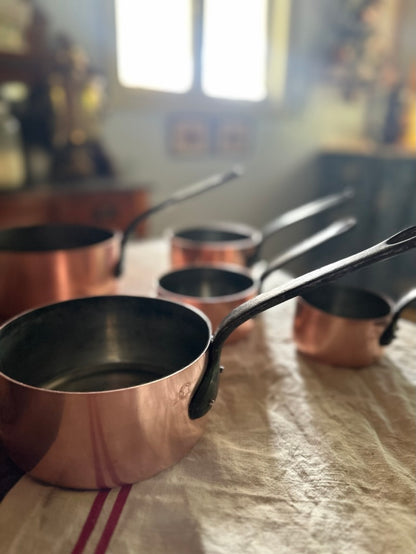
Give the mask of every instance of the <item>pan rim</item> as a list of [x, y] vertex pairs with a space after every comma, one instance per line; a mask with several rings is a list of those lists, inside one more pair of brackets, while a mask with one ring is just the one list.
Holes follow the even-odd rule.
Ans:
[[[162, 291], [173, 298], [178, 298], [177, 302], [183, 302], [183, 299], [189, 299], [206, 304], [224, 303], [236, 301], [246, 297], [246, 296], [259, 293], [259, 281], [253, 277], [248, 269], [234, 264], [217, 264], [213, 265], [207, 264], [196, 264], [182, 267], [176, 270], [166, 272], [159, 277], [157, 281], [157, 289]], [[241, 275], [251, 280], [251, 285], [236, 293], [218, 296], [212, 296], [206, 297], [183, 294], [171, 291], [160, 284], [160, 281], [167, 276], [185, 271], [191, 271], [196, 269], [224, 271], [230, 273]]]
[[[361, 317], [355, 317], [345, 316], [333, 313], [330, 311], [319, 307], [309, 301], [302, 295], [298, 297], [298, 300], [314, 310], [325, 315], [325, 316], [338, 319], [342, 321], [361, 321], [366, 322], [383, 320], [390, 317], [392, 315], [393, 305], [393, 301], [388, 296], [364, 287], [346, 285], [335, 283], [328, 283], [322, 287], [326, 287], [348, 292], [348, 291], [362, 293], [383, 302], [389, 310], [381, 315]], [[304, 295], [311, 294], [317, 291], [313, 289]]]
[[40, 224], [24, 226], [17, 226], [0, 229], [0, 236], [9, 232], [28, 232], [40, 229], [52, 232], [58, 230], [73, 229], [97, 232], [103, 234], [103, 237], [92, 240], [87, 244], [80, 246], [72, 246], [56, 248], [39, 249], [33, 248], [27, 248], [17, 249], [14, 247], [8, 247], [0, 246], [0, 254], [16, 256], [27, 255], [47, 255], [49, 254], [82, 251], [106, 244], [121, 238], [121, 231], [108, 229], [100, 227], [88, 225], [67, 223], [59, 223], [55, 224], [52, 223], [48, 224]]
[[[252, 226], [246, 224], [235, 222], [230, 222], [216, 221], [214, 222], [207, 222], [185, 227], [170, 229], [166, 231], [165, 236], [173, 243], [183, 247], [192, 248], [196, 246], [203, 248], [209, 248], [215, 250], [221, 250], [225, 247], [237, 247], [240, 249], [256, 247], [263, 242], [263, 235], [260, 230]], [[243, 238], [214, 241], [197, 240], [179, 236], [179, 234], [184, 232], [206, 230], [211, 231], [218, 231], [233, 232], [238, 234], [247, 235]]]
[[70, 395], [85, 396], [120, 393], [131, 390], [146, 387], [163, 381], [186, 370], [203, 358], [207, 352], [212, 341], [212, 326], [210, 320], [202, 311], [195, 307], [171, 300], [143, 296], [121, 295], [104, 295], [106, 296], [85, 297], [67, 300], [61, 302], [57, 302], [30, 309], [16, 315], [4, 322], [0, 326], [0, 340], [5, 328], [11, 325], [15, 325], [17, 320], [21, 320], [46, 310], [51, 309], [59, 305], [87, 301], [99, 301], [109, 299], [109, 301], [116, 299], [139, 301], [143, 300], [147, 301], [150, 300], [175, 305], [186, 311], [187, 310], [193, 312], [201, 318], [207, 327], [207, 339], [204, 346], [198, 356], [191, 361], [186, 365], [175, 371], [158, 379], [136, 385], [126, 387], [107, 390], [87, 391], [68, 391], [51, 389], [44, 387], [31, 385], [9, 376], [0, 369], [0, 377], [19, 386], [47, 394], [58, 394], [66, 396]]

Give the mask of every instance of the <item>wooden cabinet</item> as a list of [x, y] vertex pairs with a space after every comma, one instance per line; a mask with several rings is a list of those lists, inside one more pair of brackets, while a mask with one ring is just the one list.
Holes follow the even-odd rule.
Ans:
[[[330, 242], [321, 248], [322, 255], [328, 263], [344, 256], [349, 255], [383, 240], [409, 226], [416, 225], [416, 156], [409, 152], [380, 147], [372, 151], [348, 150], [332, 150], [324, 152], [318, 157], [318, 194], [322, 195], [337, 191], [346, 186], [352, 187], [355, 192], [355, 199], [341, 208], [344, 215], [350, 214], [357, 218], [357, 226], [344, 237]], [[416, 287], [416, 255], [414, 250], [409, 251], [351, 274], [342, 279], [352, 285], [363, 286], [397, 297], [409, 288]], [[334, 212], [323, 215], [319, 222], [319, 226], [330, 222], [334, 217]]]
[[30, 85], [37, 84], [43, 82], [46, 78], [49, 67], [50, 61], [46, 54], [40, 55], [28, 55], [0, 52], [0, 83], [15, 82], [21, 82]]
[[[0, 194], [0, 227], [5, 227], [49, 223], [71, 223], [91, 225], [111, 229], [124, 230], [133, 219], [148, 208], [148, 187], [144, 185], [136, 188], [86, 188], [81, 190], [79, 186], [73, 188], [25, 190], [13, 192], [4, 192]], [[143, 237], [146, 233], [146, 227], [144, 222], [137, 230], [136, 234]]]

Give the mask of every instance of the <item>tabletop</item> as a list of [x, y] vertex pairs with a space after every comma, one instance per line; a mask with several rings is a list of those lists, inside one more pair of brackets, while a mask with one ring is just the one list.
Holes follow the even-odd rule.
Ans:
[[[416, 548], [416, 356], [416, 326], [408, 321], [400, 321], [397, 337], [387, 349], [380, 362], [364, 369], [336, 368], [308, 360], [297, 353], [292, 338], [292, 325], [295, 301], [289, 301], [257, 316], [253, 333], [244, 340], [224, 347], [222, 357], [223, 371], [218, 398], [209, 416], [206, 432], [189, 454], [174, 466], [145, 481], [111, 490], [91, 491], [66, 490], [41, 483], [21, 474], [5, 455], [0, 460], [0, 477], [9, 489], [0, 506], [0, 552], [9, 554], [44, 553], [150, 553], [154, 554], [291, 553], [358, 553], [390, 554], [415, 552]], [[168, 267], [167, 245], [162, 241], [147, 240], [129, 245], [126, 254], [126, 273], [121, 279], [119, 291], [124, 294], [154, 295], [156, 277]], [[282, 271], [271, 276], [269, 286], [280, 284], [291, 277]]]

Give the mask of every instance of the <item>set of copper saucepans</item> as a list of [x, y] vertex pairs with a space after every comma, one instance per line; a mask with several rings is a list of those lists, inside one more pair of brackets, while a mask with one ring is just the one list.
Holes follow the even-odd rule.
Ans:
[[[268, 276], [293, 260], [327, 241], [344, 233], [353, 227], [356, 223], [354, 218], [346, 218], [335, 222], [324, 229], [293, 246], [279, 255], [266, 265], [266, 267], [256, 279], [248, 268], [230, 264], [200, 265], [190, 265], [167, 272], [158, 279], [157, 293], [159, 297], [193, 306], [201, 310], [210, 320], [212, 326], [215, 331], [222, 320], [232, 309], [260, 293], [264, 282]], [[235, 330], [229, 338], [228, 343], [244, 338], [252, 329], [254, 325], [253, 319], [249, 319]]]
[[[227, 172], [209, 177], [180, 190], [136, 217], [123, 232], [84, 225], [68, 224], [31, 226], [0, 229], [0, 320], [5, 320], [28, 309], [53, 302], [88, 296], [116, 293], [118, 280], [122, 273], [126, 243], [137, 226], [154, 214], [219, 187], [242, 175], [242, 169], [237, 166]], [[280, 216], [263, 231], [264, 238], [297, 222], [329, 209], [348, 200], [352, 195], [351, 189], [347, 189], [340, 193], [323, 197]], [[237, 257], [241, 260], [242, 244], [250, 243], [250, 263], [254, 261], [254, 252], [259, 252], [261, 241], [252, 238], [261, 231], [251, 230], [244, 240], [232, 240], [221, 240], [216, 235], [214, 251], [225, 262], [236, 261]], [[204, 245], [200, 239], [192, 245], [188, 244], [182, 249], [194, 260], [211, 261], [211, 240]], [[172, 256], [180, 250], [172, 235]]]
[[[368, 249], [288, 281], [285, 285], [262, 292], [263, 284], [271, 273], [297, 257], [352, 228], [355, 223], [353, 217], [339, 220], [282, 253], [269, 263], [259, 276], [254, 277], [252, 266], [258, 260], [262, 242], [273, 232], [351, 199], [350, 191], [316, 200], [280, 216], [261, 231], [248, 231], [244, 238], [241, 224], [226, 236], [221, 224], [206, 225], [188, 234], [186, 248], [178, 251], [175, 237], [171, 236], [172, 270], [158, 278], [158, 298], [114, 295], [117, 278], [122, 272], [124, 247], [135, 225], [156, 212], [221, 185], [240, 175], [238, 168], [181, 190], [135, 219], [123, 233], [82, 226], [41, 226], [0, 231], [0, 307], [13, 316], [0, 329], [0, 437], [8, 453], [18, 466], [36, 478], [59, 486], [86, 489], [113, 487], [146, 479], [177, 462], [191, 449], [203, 433], [208, 413], [216, 398], [219, 385], [221, 351], [225, 342], [242, 338], [251, 330], [253, 316], [297, 296], [299, 304], [295, 320], [295, 338], [299, 350], [318, 359], [320, 355], [311, 349], [312, 337], [307, 321], [317, 319], [309, 310], [328, 311], [331, 317], [350, 317], [347, 298], [345, 310], [337, 300], [333, 309], [330, 304], [332, 281], [345, 274], [416, 247], [416, 226], [406, 229]], [[402, 309], [414, 296], [409, 293], [394, 306], [389, 300], [369, 301], [369, 306], [386, 304], [357, 318], [380, 319], [378, 341], [387, 344]], [[316, 341], [324, 343], [329, 334], [322, 323], [323, 333]], [[28, 289], [36, 291], [32, 297]]]
[[393, 256], [416, 246], [416, 226], [405, 230], [370, 248], [291, 280], [284, 285], [259, 294], [232, 310], [219, 325], [214, 334], [208, 317], [193, 307], [159, 298], [116, 296], [89, 297], [51, 304], [22, 314], [7, 322], [0, 330], [0, 410], [1, 438], [11, 458], [32, 476], [56, 485], [85, 489], [111, 487], [146, 479], [177, 462], [188, 452], [203, 434], [207, 413], [215, 401], [219, 385], [221, 351], [226, 340], [241, 325], [261, 312], [297, 296], [306, 296], [344, 274]]
[[158, 212], [219, 187], [241, 175], [242, 171], [238, 166], [228, 172], [210, 177], [180, 190], [135, 218], [123, 232], [77, 224], [39, 225], [28, 227], [19, 227], [0, 230], [0, 316], [3, 320], [25, 310], [48, 303], [86, 296], [115, 293], [117, 289], [117, 279], [122, 273], [125, 246], [134, 229], [143, 221]]
[[210, 222], [196, 226], [167, 231], [170, 247], [171, 264], [174, 269], [189, 265], [206, 263], [213, 264], [223, 263], [240, 265], [246, 267], [251, 267], [260, 258], [262, 245], [273, 235], [292, 225], [337, 206], [353, 198], [353, 189], [346, 188], [343, 192], [322, 197], [279, 215], [260, 230], [245, 224], [231, 222]]

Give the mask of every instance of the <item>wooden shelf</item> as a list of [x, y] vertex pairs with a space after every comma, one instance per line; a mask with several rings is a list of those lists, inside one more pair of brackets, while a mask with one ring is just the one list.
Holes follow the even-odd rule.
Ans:
[[408, 148], [398, 145], [383, 145], [367, 140], [357, 140], [355, 141], [335, 141], [323, 144], [320, 149], [321, 154], [352, 156], [363, 156], [393, 159], [416, 159], [416, 153], [414, 149]]
[[45, 80], [49, 65], [49, 60], [47, 56], [6, 53], [0, 53], [0, 83], [15, 81], [22, 82], [31, 85]]
[[[113, 230], [124, 230], [133, 219], [148, 208], [148, 201], [149, 191], [146, 185], [137, 185], [136, 187], [100, 188], [96, 186], [90, 189], [64, 187], [60, 189], [41, 188], [32, 190], [28, 189], [18, 191], [0, 192], [0, 228], [52, 223], [69, 223], [90, 225]], [[143, 222], [136, 231], [136, 235], [142, 236], [146, 235], [146, 226]]]

